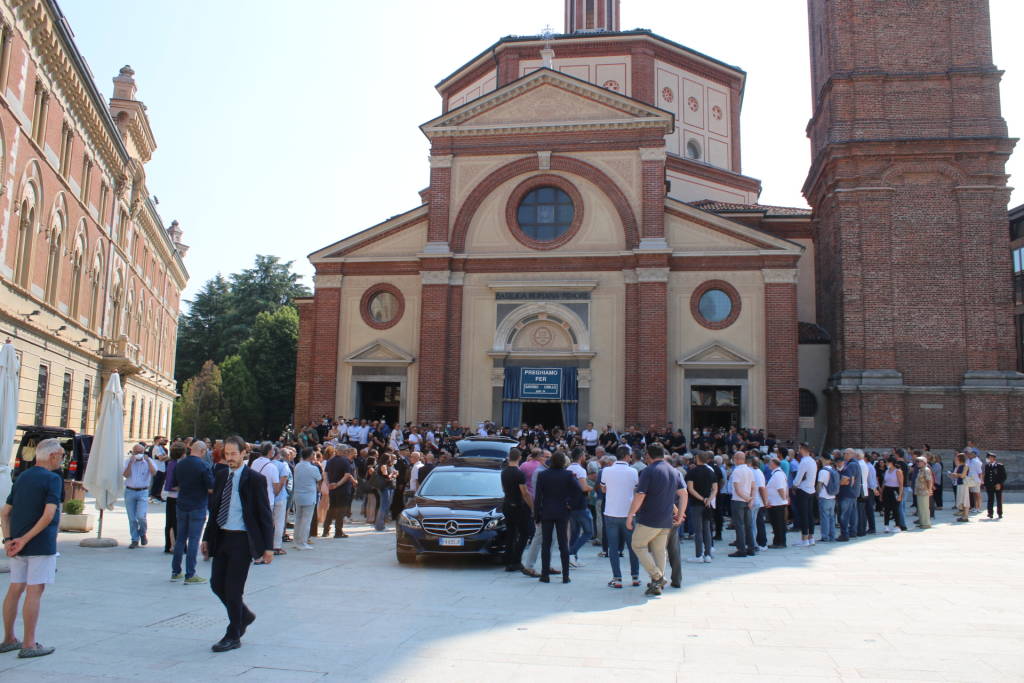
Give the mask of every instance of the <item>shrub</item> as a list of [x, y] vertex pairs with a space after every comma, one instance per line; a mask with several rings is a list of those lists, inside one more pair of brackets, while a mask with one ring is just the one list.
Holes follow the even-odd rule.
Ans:
[[84, 500], [80, 499], [71, 499], [66, 501], [63, 506], [63, 513], [70, 515], [75, 515], [82, 514], [85, 506]]

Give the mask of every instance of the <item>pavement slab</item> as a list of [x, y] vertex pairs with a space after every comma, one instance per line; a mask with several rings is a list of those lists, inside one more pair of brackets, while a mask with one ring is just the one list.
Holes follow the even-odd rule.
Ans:
[[[246, 600], [258, 617], [238, 650], [216, 655], [209, 646], [222, 636], [227, 620], [208, 584], [189, 586], [170, 581], [170, 555], [162, 554], [163, 505], [149, 506], [150, 546], [129, 551], [126, 515], [121, 507], [105, 515], [105, 535], [120, 540], [119, 548], [80, 548], [81, 534], [60, 533], [57, 582], [46, 590], [38, 638], [58, 651], [35, 661], [0, 654], [0, 681], [197, 681], [222, 680], [292, 682], [332, 680], [387, 681], [560, 681], [906, 681], [1024, 681], [1024, 584], [1018, 571], [1024, 556], [1024, 494], [1010, 493], [1002, 522], [972, 516], [972, 524], [954, 524], [950, 510], [939, 511], [932, 530], [868, 536], [853, 541], [766, 551], [753, 558], [727, 559], [724, 543], [712, 564], [684, 564], [683, 589], [667, 588], [660, 598], [644, 598], [641, 588], [608, 589], [609, 564], [589, 545], [580, 553], [586, 567], [573, 571], [571, 584], [544, 584], [476, 558], [431, 560], [403, 566], [395, 561], [393, 531], [378, 532], [358, 521], [348, 527], [349, 539], [314, 539], [315, 551], [289, 553], [250, 571]], [[209, 564], [200, 561], [199, 575], [209, 577]], [[683, 558], [692, 554], [692, 543], [683, 541]]]

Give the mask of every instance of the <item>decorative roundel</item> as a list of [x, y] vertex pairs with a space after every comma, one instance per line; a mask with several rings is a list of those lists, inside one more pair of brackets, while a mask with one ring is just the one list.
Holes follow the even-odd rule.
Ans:
[[405, 301], [401, 291], [389, 283], [379, 283], [372, 286], [365, 291], [360, 302], [360, 312], [364, 322], [370, 327], [380, 330], [387, 329], [395, 325], [401, 318], [404, 312]]
[[539, 327], [533, 332], [532, 339], [537, 346], [544, 347], [550, 345], [553, 340], [553, 336], [551, 330], [546, 327]]
[[674, 99], [674, 94], [673, 90], [669, 87], [664, 87], [662, 91], [662, 98], [667, 102], [672, 102]]
[[714, 105], [711, 111], [713, 118], [717, 120], [722, 120], [723, 112], [721, 107], [717, 105]]
[[741, 309], [741, 299], [738, 291], [729, 283], [719, 280], [711, 280], [703, 283], [695, 289], [691, 296], [690, 303], [691, 312], [694, 318], [699, 324], [708, 329], [717, 330], [723, 329], [731, 325], [739, 316]]
[[695, 112], [698, 110], [699, 104], [698, 100], [694, 96], [690, 96], [687, 101], [688, 106], [691, 111]]
[[512, 191], [506, 206], [506, 220], [512, 234], [521, 243], [533, 249], [546, 250], [555, 248], [569, 241], [578, 231], [582, 223], [584, 208], [581, 194], [573, 184], [563, 177], [551, 174], [544, 174], [527, 178]]
[[616, 91], [620, 91], [620, 85], [618, 81], [614, 80], [608, 80], [603, 83], [604, 88]]

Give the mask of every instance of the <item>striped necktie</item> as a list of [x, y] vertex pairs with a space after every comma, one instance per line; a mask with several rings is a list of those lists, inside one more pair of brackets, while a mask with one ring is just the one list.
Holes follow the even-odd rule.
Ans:
[[226, 524], [228, 520], [233, 487], [233, 482], [234, 472], [229, 472], [229, 475], [222, 490], [220, 505], [218, 510], [217, 521], [219, 527], [223, 528]]

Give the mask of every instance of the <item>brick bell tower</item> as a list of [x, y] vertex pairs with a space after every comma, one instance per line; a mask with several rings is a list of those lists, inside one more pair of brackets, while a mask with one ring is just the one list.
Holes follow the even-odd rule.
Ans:
[[619, 31], [620, 14], [619, 10], [620, 0], [565, 0], [565, 33], [570, 34], [584, 32]]
[[833, 445], [961, 447], [970, 438], [986, 449], [1020, 449], [1024, 424], [1024, 376], [1015, 372], [1007, 219], [1008, 191], [1004, 165], [1014, 146], [1000, 112], [999, 85], [1001, 74], [992, 61], [988, 0], [808, 0], [814, 113], [807, 130], [812, 149], [812, 163], [803, 191], [813, 210], [817, 241], [818, 319], [833, 335], [829, 438]]

